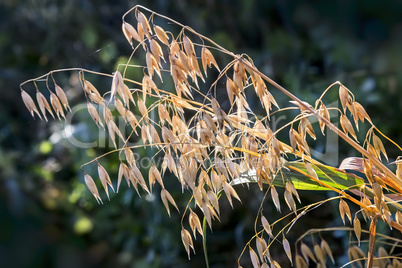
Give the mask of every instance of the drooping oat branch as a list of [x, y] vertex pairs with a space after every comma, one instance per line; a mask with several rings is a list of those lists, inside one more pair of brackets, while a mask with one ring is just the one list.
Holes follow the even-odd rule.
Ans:
[[[57, 72], [78, 71], [89, 114], [98, 127], [106, 130], [115, 148], [82, 165], [82, 170], [86, 166], [97, 162], [99, 180], [108, 198], [110, 188], [118, 190], [124, 177], [128, 186], [132, 185], [138, 194], [144, 191], [149, 194], [153, 192], [157, 183], [160, 187], [160, 197], [169, 215], [172, 205], [177, 211], [181, 210], [165, 186], [168, 172], [178, 179], [182, 191], [188, 190], [192, 195], [183, 213], [181, 237], [188, 256], [194, 247], [192, 238], [200, 234], [205, 238], [206, 224], [212, 229], [212, 221], [220, 218], [220, 196], [225, 195], [230, 205], [234, 207], [234, 199], [242, 201], [235, 188], [238, 184], [256, 182], [261, 192], [267, 184], [266, 196], [270, 195], [276, 209], [281, 212], [281, 204], [276, 187], [282, 187], [284, 191], [283, 197], [290, 213], [270, 224], [260, 208], [255, 223], [255, 234], [246, 245], [243, 252], [248, 248], [252, 263], [256, 267], [280, 265], [269, 255], [269, 248], [280, 242], [290, 262], [303, 267], [311, 258], [325, 266], [325, 254], [332, 254], [324, 242], [314, 246], [314, 256], [304, 247], [303, 258], [297, 253], [293, 259], [290, 245], [286, 237], [287, 233], [299, 219], [312, 209], [316, 209], [329, 199], [297, 208], [301, 202], [298, 190], [326, 190], [338, 193], [340, 216], [345, 225], [345, 216], [353, 223], [356, 236], [360, 244], [361, 226], [358, 218], [359, 212], [367, 222], [378, 217], [395, 229], [402, 231], [402, 206], [384, 192], [389, 189], [397, 194], [402, 194], [402, 162], [397, 162], [397, 173], [393, 172], [381, 162], [381, 155], [388, 159], [384, 145], [375, 131], [388, 140], [374, 125], [363, 107], [355, 99], [351, 91], [338, 81], [329, 86], [316, 102], [315, 107], [301, 100], [260, 71], [247, 55], [237, 55], [227, 50], [189, 27], [141, 6], [135, 6], [122, 16], [122, 31], [133, 50], [126, 64], [120, 65], [111, 75], [78, 68], [55, 70], [37, 78], [26, 81], [20, 85], [23, 100], [31, 114], [47, 120], [46, 113], [63, 117], [71, 109], [64, 91], [56, 83], [53, 74]], [[327, 127], [363, 156], [343, 163], [343, 170], [324, 165], [312, 157], [309, 139], [318, 139], [310, 120], [317, 117], [322, 134]], [[117, 152], [121, 156], [116, 188], [108, 172], [99, 162], [104, 156]], [[138, 166], [133, 151], [139, 147], [156, 148], [151, 167], [147, 172]], [[289, 110], [299, 111], [298, 116], [274, 130], [269, 127], [270, 117]], [[326, 106], [323, 100], [327, 92], [335, 85], [339, 85], [339, 99], [342, 105], [341, 109]], [[290, 98], [294, 106], [280, 108], [267, 85], [271, 85]], [[85, 77], [86, 73], [107, 77], [112, 80], [106, 91], [102, 88], [97, 88]], [[95, 180], [84, 171], [84, 180], [97, 202], [103, 202]], [[359, 124], [367, 120], [371, 125], [362, 146], [356, 134]], [[169, 32], [153, 22], [156, 16], [169, 22], [176, 28]], [[250, 103], [247, 98], [254, 93], [265, 113], [261, 116], [255, 114], [255, 103]], [[271, 227], [289, 217], [295, 217], [273, 236]], [[31, 81], [37, 90], [36, 101], [22, 88]], [[35, 83], [44, 80], [49, 93], [50, 104]], [[142, 81], [137, 81], [128, 75], [127, 69], [140, 71], [143, 75]], [[339, 114], [341, 129], [335, 126], [330, 115], [331, 110]], [[353, 219], [346, 199], [360, 207]], [[134, 65], [130, 62], [138, 54], [144, 64]], [[164, 157], [160, 166], [153, 161], [158, 154]], [[289, 143], [279, 136], [288, 129]], [[250, 243], [254, 238], [257, 242], [257, 255]], [[229, 58], [222, 69], [218, 63], [224, 60], [224, 56]], [[361, 173], [361, 177], [345, 171], [351, 169]], [[191, 232], [186, 229], [184, 222], [186, 214]], [[54, 90], [49, 87], [49, 76], [53, 80]], [[133, 13], [135, 18], [134, 23], [127, 18]], [[140, 144], [130, 146], [130, 142], [139, 140]], [[204, 217], [202, 229], [199, 214]], [[116, 123], [116, 119], [122, 122], [123, 127]], [[265, 232], [269, 236], [266, 241], [263, 236]], [[261, 219], [261, 226], [257, 225], [257, 219]], [[113, 110], [117, 111], [118, 117], [113, 115]], [[298, 161], [290, 162], [290, 156]], [[350, 251], [357, 256], [356, 249]], [[143, 12], [150, 13], [148, 18]], [[220, 58], [214, 58], [219, 52]]]

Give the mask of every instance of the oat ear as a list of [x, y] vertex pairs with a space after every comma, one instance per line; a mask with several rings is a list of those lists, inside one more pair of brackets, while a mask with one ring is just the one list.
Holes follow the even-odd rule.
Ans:
[[33, 118], [34, 116], [34, 111], [38, 116], [42, 121], [42, 118], [38, 110], [37, 109], [35, 104], [32, 98], [28, 93], [21, 89], [21, 96], [23, 101], [25, 105], [31, 114]]

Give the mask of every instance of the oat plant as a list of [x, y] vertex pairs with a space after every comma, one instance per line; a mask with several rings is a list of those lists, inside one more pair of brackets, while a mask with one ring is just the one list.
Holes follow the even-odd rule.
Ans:
[[[102, 189], [109, 200], [110, 190], [118, 192], [123, 179], [140, 195], [153, 192], [156, 184], [160, 184], [160, 197], [169, 215], [172, 209], [181, 212], [181, 239], [190, 259], [194, 249], [193, 240], [199, 236], [203, 237], [207, 267], [206, 228], [213, 228], [213, 224], [224, 214], [219, 205], [223, 198], [227, 198], [231, 206], [248, 206], [241, 203], [242, 198], [235, 190], [253, 182], [265, 193], [263, 203], [271, 203], [283, 216], [280, 220], [264, 213], [261, 206], [255, 220], [255, 233], [246, 244], [238, 259], [238, 267], [250, 261], [253, 267], [281, 267], [269, 250], [274, 247], [282, 247], [289, 260], [287, 266], [305, 267], [330, 265], [360, 267], [401, 267], [400, 256], [392, 254], [400, 247], [401, 239], [376, 232], [377, 223], [382, 220], [392, 229], [402, 232], [402, 207], [399, 202], [402, 191], [402, 160], [395, 156], [393, 162], [389, 161], [384, 145], [400, 147], [386, 136], [375, 126], [364, 108], [346, 86], [339, 82], [331, 84], [314, 103], [304, 102], [260, 71], [249, 56], [234, 54], [187, 26], [141, 6], [136, 6], [122, 16], [122, 31], [133, 51], [128, 61], [110, 73], [100, 73], [80, 68], [54, 70], [40, 77], [26, 81], [20, 85], [22, 98], [32, 116], [47, 120], [48, 114], [61, 120], [71, 110], [67, 96], [55, 78], [58, 72], [78, 72], [89, 113], [97, 126], [106, 130], [115, 148], [82, 165], [85, 183], [98, 203], [104, 203]], [[339, 215], [345, 226], [308, 230], [292, 246], [287, 239], [288, 232], [307, 213], [326, 202], [338, 202]], [[346, 158], [339, 167], [326, 165], [311, 156], [311, 143], [330, 131], [339, 136], [360, 157]], [[320, 234], [343, 229], [351, 234], [348, 251], [349, 263], [335, 263], [331, 248]], [[191, 192], [191, 197], [186, 207], [179, 207], [165, 186], [165, 173], [170, 173], [177, 177], [179, 190]], [[145, 175], [137, 165], [133, 152], [140, 147], [153, 148], [154, 160], [158, 156], [164, 160], [160, 163], [155, 161]], [[326, 190], [334, 192], [335, 196], [316, 203], [302, 204], [298, 193], [303, 190], [311, 192]], [[121, 160], [118, 174], [110, 174], [102, 165], [103, 158], [111, 154], [118, 154]], [[275, 130], [270, 127], [271, 116], [292, 111], [293, 118]], [[328, 91], [338, 91], [340, 107], [329, 107], [327, 103], [335, 100], [328, 97]], [[109, 83], [95, 88], [96, 77], [108, 77]], [[363, 141], [358, 139], [359, 126], [365, 125], [368, 130]], [[97, 165], [98, 174], [85, 173], [88, 165]], [[142, 75], [139, 82], [126, 74], [134, 71]], [[288, 101], [279, 104], [273, 96], [285, 95]], [[134, 56], [140, 57], [140, 66], [131, 63]], [[315, 236], [314, 244], [305, 241], [306, 236]], [[256, 106], [263, 110], [264, 114], [254, 114]], [[362, 221], [367, 222], [368, 230], [362, 229]], [[364, 251], [359, 247], [364, 242], [368, 250]], [[283, 187], [283, 196], [276, 190]], [[317, 126], [311, 125], [314, 120], [319, 122]], [[351, 204], [359, 209], [349, 209]], [[140, 144], [131, 142], [140, 139]]]

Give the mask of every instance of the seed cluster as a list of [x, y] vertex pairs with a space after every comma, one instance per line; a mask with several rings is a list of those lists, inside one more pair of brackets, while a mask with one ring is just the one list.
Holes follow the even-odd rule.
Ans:
[[[183, 212], [190, 231], [185, 228], [182, 220], [181, 238], [190, 259], [190, 247], [194, 250], [193, 237], [204, 236], [199, 215], [203, 216], [212, 230], [212, 221], [220, 219], [219, 197], [223, 193], [233, 208], [235, 199], [242, 202], [234, 187], [237, 179], [250, 170], [255, 170], [255, 180], [262, 192], [265, 184], [276, 209], [282, 211], [276, 180], [281, 180], [284, 188], [283, 198], [290, 211], [298, 217], [309, 209], [297, 207], [301, 202], [296, 186], [291, 179], [282, 174], [288, 168], [287, 159], [291, 154], [304, 163], [305, 170], [293, 169], [312, 181], [338, 193], [340, 198], [339, 207], [340, 217], [345, 225], [345, 214], [360, 245], [362, 226], [357, 216], [360, 212], [364, 220], [369, 221], [378, 216], [391, 227], [402, 230], [402, 218], [399, 204], [394, 202], [397, 211], [392, 213], [389, 207], [392, 200], [383, 192], [387, 189], [402, 194], [402, 161], [396, 160], [397, 170], [395, 174], [381, 164], [381, 157], [389, 158], [379, 135], [384, 136], [373, 124], [363, 106], [356, 101], [351, 91], [339, 82], [332, 84], [316, 102], [315, 107], [298, 99], [289, 93], [285, 93], [293, 99], [291, 103], [297, 105], [286, 107], [300, 112], [296, 117], [279, 130], [273, 131], [268, 124], [272, 112], [282, 111], [267, 86], [267, 81], [279, 88], [260, 72], [247, 56], [234, 55], [193, 30], [165, 17], [182, 28], [177, 36], [153, 23], [153, 17], [162, 15], [154, 13], [148, 18], [135, 6], [136, 24], [131, 24], [123, 19], [122, 30], [134, 53], [143, 48], [145, 56], [144, 74], [141, 81], [134, 81], [124, 75], [129, 63], [125, 67], [124, 72], [117, 70], [111, 76], [111, 85], [106, 97], [83, 75], [91, 71], [80, 70], [80, 76], [89, 114], [98, 127], [107, 129], [115, 148], [125, 158], [120, 163], [117, 179], [117, 193], [124, 178], [128, 186], [132, 185], [140, 196], [142, 191], [152, 194], [156, 183], [161, 187], [160, 197], [169, 215], [171, 207], [181, 211], [164, 184], [164, 175], [168, 171], [177, 177], [182, 189], [192, 192], [192, 198]], [[324, 136], [326, 127], [331, 129], [361, 153], [362, 157], [346, 158], [339, 168], [343, 170], [354, 170], [366, 177], [367, 181], [354, 190], [360, 192], [357, 197], [321, 182], [322, 174], [317, 174], [318, 161], [312, 159], [308, 139], [316, 140], [317, 136], [310, 120], [311, 116], [319, 119], [319, 128]], [[324, 268], [327, 256], [334, 262], [331, 250], [326, 241], [313, 245], [312, 250], [302, 242], [293, 260], [291, 247], [282, 230], [276, 230], [260, 212], [260, 230], [255, 236], [257, 254], [248, 242], [251, 261], [254, 267], [281, 267], [270, 255], [269, 247], [275, 240], [279, 241], [292, 264], [294, 260], [297, 267], [308, 267], [310, 260]], [[22, 98], [31, 115], [47, 120], [47, 113], [65, 118], [65, 112], [71, 110], [66, 96], [62, 88], [55, 83], [53, 91], [48, 87], [50, 93], [49, 102], [37, 87], [36, 101], [21, 87]], [[160, 167], [153, 163], [145, 177], [137, 165], [133, 150], [138, 147], [127, 145], [133, 134], [140, 137], [143, 145], [158, 149], [163, 156], [163, 161]], [[339, 85], [339, 98], [343, 109], [326, 107], [322, 99], [326, 92], [335, 85]], [[112, 180], [98, 158], [91, 162], [97, 161], [99, 179], [109, 200], [109, 188], [115, 191]], [[266, 113], [265, 117], [256, 117], [247, 100], [252, 88]], [[99, 204], [103, 202], [94, 179], [84, 172], [84, 181]], [[217, 99], [218, 84], [224, 84], [231, 109], [225, 109]], [[365, 120], [372, 125], [368, 132], [362, 148], [358, 143], [359, 120], [363, 124]], [[234, 58], [221, 70], [214, 56], [215, 52], [226, 53]], [[202, 92], [211, 68], [220, 74], [207, 92]], [[366, 257], [356, 245], [349, 249], [350, 261]], [[114, 108], [126, 124], [124, 131], [118, 128], [112, 113]], [[339, 113], [341, 129], [335, 127], [331, 122], [330, 110]], [[279, 141], [277, 133], [289, 127], [289, 142]], [[360, 206], [360, 210], [353, 216], [346, 199]], [[169, 90], [161, 87], [170, 78], [175, 88]], [[150, 111], [156, 111], [159, 119], [151, 118]], [[193, 38], [199, 38], [203, 44], [193, 43]], [[125, 136], [127, 128], [131, 131], [131, 135]], [[103, 110], [100, 115], [97, 106]], [[53, 77], [53, 72], [46, 76]]]

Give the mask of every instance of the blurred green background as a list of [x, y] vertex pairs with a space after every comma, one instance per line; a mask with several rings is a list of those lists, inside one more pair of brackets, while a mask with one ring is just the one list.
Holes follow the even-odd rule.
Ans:
[[[139, 197], [123, 184], [121, 192], [99, 206], [84, 185], [80, 166], [105, 150], [96, 148], [82, 149], [74, 147], [63, 136], [64, 122], [52, 120], [48, 123], [32, 119], [21, 100], [18, 86], [22, 82], [57, 68], [80, 67], [111, 73], [115, 68], [116, 64], [129, 55], [130, 48], [121, 32], [121, 16], [134, 5], [141, 4], [191, 27], [236, 53], [248, 53], [258, 68], [302, 99], [313, 102], [329, 84], [338, 80], [351, 89], [383, 132], [401, 144], [402, 78], [402, 17], [402, 2], [395, 0], [327, 1], [183, 0], [128, 1], [94, 0], [51, 1], [41, 0], [0, 0], [0, 267], [204, 267], [200, 237], [196, 242], [196, 253], [189, 262], [180, 239], [180, 215], [174, 212], [170, 219], [158, 198]], [[236, 261], [244, 245], [253, 234], [253, 222], [264, 194], [252, 186], [250, 190], [238, 188], [244, 205], [237, 204], [233, 211], [226, 202], [222, 202], [222, 223], [215, 222], [213, 234], [208, 233], [208, 244], [211, 267], [236, 267]], [[309, 228], [331, 226], [341, 223], [334, 213], [335, 204], [329, 204], [308, 215], [293, 228], [303, 232]], [[98, 138], [97, 129], [85, 112], [72, 125], [76, 136], [83, 140], [91, 141]], [[66, 90], [73, 106], [82, 103], [85, 97], [78, 91], [76, 74], [68, 73], [57, 77]], [[345, 236], [331, 239], [338, 261], [344, 261]], [[117, 157], [110, 157], [101, 162], [115, 179], [118, 166]], [[172, 183], [171, 190], [183, 210], [188, 196], [182, 197], [176, 183]], [[285, 265], [289, 265], [278, 243], [278, 249], [270, 252]], [[265, 203], [264, 212], [277, 217], [270, 201]], [[394, 159], [400, 153], [387, 143], [390, 156]], [[307, 194], [303, 198], [309, 202], [321, 199]], [[96, 166], [90, 166], [86, 171], [96, 177]], [[32, 83], [25, 88], [34, 92]], [[146, 150], [140, 150], [139, 155], [147, 155]], [[340, 158], [350, 154], [344, 151]]]

